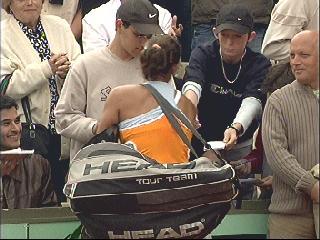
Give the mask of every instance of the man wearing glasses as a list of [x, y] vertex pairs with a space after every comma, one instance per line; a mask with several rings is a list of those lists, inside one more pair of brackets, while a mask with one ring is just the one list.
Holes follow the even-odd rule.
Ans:
[[[116, 17], [117, 9], [127, 0], [111, 0], [97, 8], [93, 9], [87, 14], [83, 17], [82, 22], [82, 43], [84, 52], [88, 52], [97, 48], [105, 46], [111, 43], [115, 36], [116, 32], [114, 24]], [[153, 5], [158, 9], [159, 13], [159, 25], [164, 33], [169, 34], [172, 28], [172, 24], [175, 24], [171, 16], [171, 13], [166, 9], [156, 4]]]
[[94, 136], [96, 131], [96, 123], [100, 116], [107, 98], [111, 90], [118, 86], [128, 84], [138, 84], [144, 81], [140, 65], [139, 58], [140, 53], [148, 39], [153, 34], [162, 34], [163, 32], [158, 24], [159, 11], [147, 0], [127, 0], [121, 5], [117, 11], [115, 26], [116, 30], [116, 35], [113, 41], [108, 46], [91, 51], [80, 56], [73, 66], [66, 78], [55, 112], [56, 116], [57, 129], [61, 135], [71, 139], [70, 152], [70, 161], [80, 149], [80, 148]]

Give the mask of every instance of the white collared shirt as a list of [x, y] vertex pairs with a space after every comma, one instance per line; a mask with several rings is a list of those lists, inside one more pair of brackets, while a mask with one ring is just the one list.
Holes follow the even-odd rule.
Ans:
[[[116, 13], [121, 4], [120, 0], [111, 0], [107, 3], [103, 4], [99, 7], [90, 11], [82, 20], [82, 26], [83, 30], [82, 35], [82, 41], [84, 53], [100, 47], [104, 47], [110, 43], [114, 39], [116, 32], [116, 26], [115, 22], [116, 18]], [[172, 23], [171, 13], [167, 10], [155, 4], [154, 5], [159, 11], [159, 24], [164, 33], [168, 34], [171, 28], [171, 21]]]

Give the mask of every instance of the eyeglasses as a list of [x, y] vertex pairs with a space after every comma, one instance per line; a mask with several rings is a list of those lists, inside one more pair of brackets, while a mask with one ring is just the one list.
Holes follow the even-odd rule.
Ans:
[[144, 38], [148, 39], [151, 39], [152, 35], [153, 34], [141, 34], [137, 32], [135, 31], [136, 30], [132, 31], [134, 35], [140, 39], [146, 39]]
[[[132, 25], [132, 31], [135, 36], [140, 39], [150, 39], [152, 36], [152, 34], [142, 34], [136, 31], [134, 27]], [[129, 28], [129, 27], [131, 24], [129, 22], [125, 21], [122, 20], [123, 25], [125, 28]]]

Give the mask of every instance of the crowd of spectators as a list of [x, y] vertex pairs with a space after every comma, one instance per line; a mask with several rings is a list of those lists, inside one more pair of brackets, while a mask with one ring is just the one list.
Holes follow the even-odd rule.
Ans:
[[[207, 141], [220, 141], [226, 144], [220, 155], [235, 168], [239, 178], [253, 177], [255, 173], [263, 174], [262, 182], [255, 190], [272, 190], [269, 224], [270, 238], [319, 238], [319, 231], [314, 221], [319, 201], [319, 180], [310, 172], [319, 162], [319, 19], [319, 0], [241, 0], [191, 0], [190, 27], [182, 26], [178, 17], [167, 10], [163, 1], [132, 0], [87, 1], [83, 0], [3, 0], [1, 12], [1, 151], [19, 148], [22, 129], [20, 121], [26, 122], [21, 100], [28, 99], [33, 123], [45, 126], [49, 137], [49, 146], [47, 154], [34, 154], [15, 158], [1, 157], [1, 208], [13, 208], [58, 206], [66, 200], [62, 191], [70, 162], [76, 154], [92, 137], [115, 124], [119, 124], [122, 142], [135, 142], [135, 148], [152, 158], [163, 162], [184, 162], [194, 158], [176, 136], [169, 136], [172, 140], [170, 153], [156, 151], [158, 145], [166, 144], [166, 139], [155, 141], [141, 141], [149, 136], [148, 131], [155, 128], [163, 132], [169, 131], [153, 98], [140, 84], [148, 81], [186, 115]], [[173, 78], [179, 67], [182, 54], [179, 40], [184, 33], [184, 29], [193, 29], [191, 52], [181, 79]], [[199, 156], [204, 153], [203, 144], [192, 138], [192, 145]], [[253, 190], [252, 186], [247, 190], [251, 199]], [[146, 134], [135, 138], [135, 131]], [[191, 139], [191, 133], [184, 129], [185, 133]], [[180, 93], [180, 99], [175, 96], [175, 92]]]

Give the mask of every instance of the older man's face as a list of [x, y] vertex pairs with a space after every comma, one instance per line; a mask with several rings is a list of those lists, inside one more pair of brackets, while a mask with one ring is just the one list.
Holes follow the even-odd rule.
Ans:
[[302, 33], [293, 38], [291, 43], [290, 54], [290, 63], [294, 74], [297, 80], [304, 85], [308, 85], [312, 87], [317, 86], [317, 81], [319, 81], [319, 66], [318, 43], [318, 38], [312, 38], [311, 34], [306, 33]]
[[1, 143], [0, 141], [1, 150], [7, 150], [14, 149], [20, 147], [20, 141], [22, 126], [21, 128], [20, 118], [15, 107], [11, 107], [10, 109], [4, 109], [0, 111], [0, 137]]

